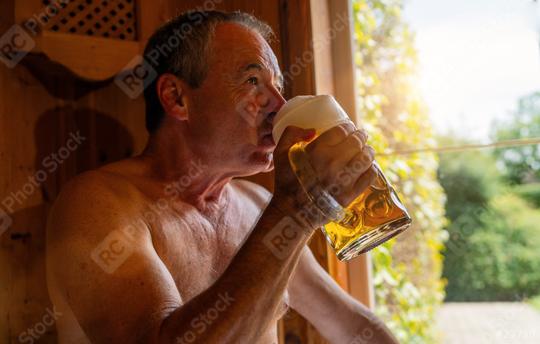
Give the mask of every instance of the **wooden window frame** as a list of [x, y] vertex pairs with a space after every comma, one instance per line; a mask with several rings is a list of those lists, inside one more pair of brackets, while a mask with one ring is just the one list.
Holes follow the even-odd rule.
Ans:
[[[317, 18], [312, 21], [312, 31], [314, 62], [315, 86], [317, 94], [332, 94], [347, 112], [355, 124], [361, 124], [356, 104], [357, 94], [355, 75], [354, 54], [354, 41], [352, 7], [352, 0], [310, 0], [311, 18]], [[371, 260], [369, 252], [345, 263], [339, 261], [334, 253], [328, 248], [327, 260], [328, 264], [328, 271], [337, 282], [354, 297], [369, 308], [374, 308], [374, 295], [371, 277]]]

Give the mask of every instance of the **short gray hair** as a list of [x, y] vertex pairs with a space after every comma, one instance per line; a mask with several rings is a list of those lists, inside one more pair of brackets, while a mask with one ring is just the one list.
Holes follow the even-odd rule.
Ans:
[[146, 103], [146, 128], [151, 133], [157, 129], [165, 115], [157, 94], [156, 84], [159, 76], [166, 73], [174, 74], [194, 88], [198, 88], [206, 78], [208, 71], [208, 61], [209, 51], [216, 26], [221, 23], [236, 23], [259, 33], [266, 41], [271, 42], [275, 37], [273, 31], [269, 25], [261, 21], [252, 15], [239, 11], [233, 12], [209, 11], [190, 11], [172, 19], [157, 29], [147, 42], [144, 52], [144, 60], [156, 71], [157, 75], [150, 83], [145, 85], [144, 95]]

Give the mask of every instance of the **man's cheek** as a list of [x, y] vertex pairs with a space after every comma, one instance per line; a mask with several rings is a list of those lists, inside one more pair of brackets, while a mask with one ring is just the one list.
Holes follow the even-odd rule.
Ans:
[[239, 119], [235, 127], [230, 130], [227, 135], [229, 142], [238, 144], [243, 145], [253, 146], [258, 146], [260, 142], [259, 133], [259, 128], [251, 126], [243, 119]]
[[240, 116], [250, 127], [255, 128], [259, 128], [265, 118], [262, 109], [262, 105], [258, 101], [257, 93], [252, 91], [241, 94], [235, 97], [235, 110]]
[[237, 105], [237, 112], [241, 117], [248, 125], [248, 126], [252, 128], [257, 128], [261, 122], [258, 118], [258, 113], [256, 105], [252, 102], [248, 100], [244, 101], [240, 101]]

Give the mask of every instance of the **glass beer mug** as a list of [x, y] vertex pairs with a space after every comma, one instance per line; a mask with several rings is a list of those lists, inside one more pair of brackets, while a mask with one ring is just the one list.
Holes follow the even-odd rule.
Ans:
[[[412, 220], [399, 198], [395, 190], [385, 177], [377, 163], [373, 163], [377, 173], [377, 177], [371, 185], [349, 205], [345, 207], [338, 203], [328, 191], [319, 187], [309, 188], [307, 184], [312, 184], [316, 176], [304, 149], [308, 142], [300, 142], [291, 147], [289, 151], [289, 160], [292, 168], [308, 196], [323, 214], [330, 220], [322, 229], [328, 241], [335, 251], [339, 260], [348, 260], [368, 251], [397, 235], [409, 227]], [[332, 96], [324, 95], [320, 96], [299, 96], [292, 99], [283, 106], [274, 119], [273, 137], [276, 143], [287, 126], [292, 125], [304, 128], [315, 128], [318, 136], [327, 130], [344, 123], [352, 123], [347, 114]]]

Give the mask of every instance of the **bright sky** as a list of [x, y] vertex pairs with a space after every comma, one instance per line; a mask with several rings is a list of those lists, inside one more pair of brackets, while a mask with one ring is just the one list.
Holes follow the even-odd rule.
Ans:
[[429, 107], [432, 120], [437, 132], [446, 133], [450, 129], [463, 137], [469, 137], [476, 140], [487, 141], [491, 121], [495, 118], [505, 117], [516, 105], [517, 101], [521, 96], [540, 90], [540, 50], [538, 33], [540, 29], [540, 5], [530, 0], [405, 0], [405, 18], [416, 33], [416, 46], [419, 52], [420, 66], [420, 88]]

